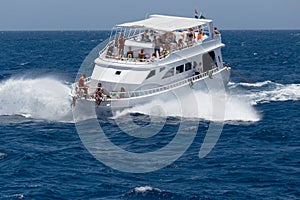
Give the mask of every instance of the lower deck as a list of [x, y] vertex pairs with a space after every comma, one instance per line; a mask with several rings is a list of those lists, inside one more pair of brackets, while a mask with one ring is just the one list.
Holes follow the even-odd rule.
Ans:
[[[118, 111], [119, 112], [127, 108], [149, 102], [154, 98], [158, 98], [167, 100], [170, 96], [174, 96], [175, 99], [187, 92], [196, 91], [207, 91], [213, 88], [219, 89], [220, 85], [224, 87], [229, 82], [230, 72], [230, 68], [226, 66], [220, 70], [217, 68], [211, 70], [179, 81], [174, 83], [146, 90], [141, 90], [118, 92], [111, 92], [107, 95], [104, 95], [100, 97], [96, 97], [96, 93], [86, 93], [87, 90], [81, 90], [78, 92], [74, 87], [73, 91], [73, 105], [74, 109], [83, 109], [88, 106], [89, 107], [98, 108], [95, 110], [100, 110], [100, 116], [108, 116], [112, 115]], [[72, 86], [75, 87], [77, 86], [75, 85]]]

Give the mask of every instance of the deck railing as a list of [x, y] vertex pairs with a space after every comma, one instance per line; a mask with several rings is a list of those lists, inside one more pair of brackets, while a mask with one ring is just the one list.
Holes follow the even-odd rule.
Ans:
[[[187, 42], [185, 42], [186, 44], [181, 48], [175, 48], [166, 54], [164, 55], [159, 56], [159, 58], [151, 59], [151, 54], [149, 59], [141, 59], [137, 58], [129, 59], [124, 57], [120, 57], [104, 55], [106, 53], [103, 53], [107, 50], [108, 46], [112, 44], [112, 41], [109, 42], [104, 49], [102, 49], [99, 53], [99, 58], [101, 58], [103, 60], [115, 63], [125, 63], [125, 64], [129, 62], [132, 64], [140, 64], [145, 65], [150, 64], [156, 61], [158, 61], [167, 57], [172, 53], [193, 47], [199, 45], [200, 45], [208, 41], [211, 41], [210, 37], [208, 37], [204, 39], [198, 41], [197, 39], [194, 40], [191, 45], [188, 45]], [[138, 36], [138, 34], [130, 37], [126, 38], [127, 40], [130, 39], [134, 38]], [[221, 35], [217, 35], [219, 36], [213, 37], [216, 38], [221, 38]], [[142, 60], [142, 62], [139, 61]]]
[[139, 97], [156, 94], [165, 92], [166, 91], [183, 86], [184, 85], [191, 84], [195, 81], [207, 76], [211, 77], [213, 74], [214, 73], [218, 71], [218, 68], [214, 68], [206, 72], [184, 79], [180, 81], [163, 86], [151, 89], [143, 90], [132, 91], [124, 92], [110, 92], [111, 97], [112, 99], [119, 98], [128, 98]]
[[[143, 90], [129, 91], [124, 92], [114, 91], [110, 92], [109, 97], [113, 100], [122, 99], [135, 98], [162, 93], [172, 89], [178, 88], [183, 86], [189, 84], [193, 85], [194, 81], [196, 81], [207, 76], [212, 78], [213, 73], [218, 72], [219, 68], [215, 68], [206, 72], [181, 80], [177, 82], [173, 83], [163, 86], [155, 88]], [[88, 99], [92, 97], [88, 94], [84, 95], [77, 92], [84, 88], [79, 88], [77, 83], [72, 84], [73, 88], [72, 94], [77, 94], [78, 98], [83, 97]], [[89, 81], [90, 81], [92, 77], [89, 77], [84, 80]], [[90, 90], [95, 90], [98, 88], [87, 88]]]

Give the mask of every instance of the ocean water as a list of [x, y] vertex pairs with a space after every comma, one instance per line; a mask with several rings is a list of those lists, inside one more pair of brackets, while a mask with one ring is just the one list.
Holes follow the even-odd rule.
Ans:
[[[203, 94], [198, 102], [201, 106], [201, 112], [181, 114], [176, 108], [176, 103], [155, 101], [148, 105], [138, 106], [120, 113], [113, 119], [99, 121], [102, 127], [113, 142], [132, 152], [150, 152], [161, 148], [168, 144], [176, 134], [180, 123], [193, 124], [189, 129], [184, 129], [186, 134], [196, 130], [196, 135], [192, 143], [180, 158], [173, 163], [158, 170], [147, 173], [130, 173], [119, 171], [107, 166], [92, 156], [81, 141], [74, 124], [69, 99], [70, 85], [76, 78], [81, 63], [94, 47], [109, 37], [108, 31], [59, 32], [0, 32], [0, 199], [300, 199], [300, 193], [300, 30], [277, 31], [222, 31], [222, 37], [226, 47], [222, 50], [225, 62], [233, 68], [232, 76], [226, 92], [225, 122], [220, 137], [212, 151], [203, 158], [199, 159], [199, 149], [209, 127], [212, 113], [209, 103], [209, 97]], [[153, 119], [157, 125], [161, 120], [165, 120], [159, 133], [149, 139], [134, 139], [125, 134], [119, 126], [127, 123], [127, 128], [134, 132], [138, 129], [136, 125], [148, 125]], [[162, 105], [166, 111], [159, 117], [151, 119], [154, 105]], [[129, 123], [129, 118], [134, 119], [134, 123]], [[139, 167], [132, 165], [132, 171]]]

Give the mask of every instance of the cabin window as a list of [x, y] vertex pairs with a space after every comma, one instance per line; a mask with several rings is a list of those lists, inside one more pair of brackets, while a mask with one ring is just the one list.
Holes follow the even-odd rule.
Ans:
[[116, 70], [115, 75], [120, 75], [121, 73], [121, 71], [117, 71]]
[[163, 77], [162, 79], [168, 78], [173, 76], [174, 74], [174, 68], [170, 68], [172, 69], [169, 69]]
[[179, 65], [181, 66], [177, 66], [176, 69], [176, 74], [182, 73], [184, 70], [184, 65]]
[[155, 70], [151, 70], [147, 77], [145, 78], [148, 79], [154, 76], [155, 74]]
[[165, 67], [161, 67], [160, 69], [160, 73], [161, 72], [165, 70]]
[[190, 61], [189, 63], [186, 63], [185, 66], [185, 71], [188, 71], [192, 69], [192, 65]]

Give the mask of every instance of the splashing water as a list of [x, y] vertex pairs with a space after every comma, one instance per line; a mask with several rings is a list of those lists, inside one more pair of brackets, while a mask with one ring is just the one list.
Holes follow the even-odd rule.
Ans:
[[[296, 101], [300, 100], [300, 84], [287, 84], [287, 85], [271, 82], [273, 81], [263, 81], [265, 82], [249, 83], [235, 83], [231, 82], [228, 84], [229, 90], [228, 94], [225, 95], [225, 114], [224, 121], [236, 121], [255, 122], [260, 120], [261, 118], [260, 114], [254, 109], [253, 105], [257, 105], [263, 103], [269, 103], [275, 101]], [[159, 116], [169, 116], [189, 118], [199, 118], [207, 120], [215, 120], [211, 117], [213, 114], [212, 103], [210, 95], [206, 93], [199, 92], [196, 96], [197, 98], [198, 108], [199, 112], [190, 112], [182, 117], [180, 107], [176, 100], [163, 101], [156, 99], [148, 104], [137, 106], [117, 114], [118, 117], [131, 113], [138, 113], [150, 115], [155, 114]], [[158, 106], [162, 107], [161, 112], [153, 112], [153, 108]], [[190, 109], [191, 105], [183, 105], [183, 109]], [[181, 98], [195, 98], [191, 96], [185, 96]]]
[[53, 121], [72, 121], [71, 109], [68, 95], [70, 92], [70, 88], [66, 85], [52, 78], [39, 78], [33, 79], [15, 78], [11, 78], [7, 80], [0, 83], [0, 115], [21, 115], [25, 117], [29, 117], [37, 119], [41, 119]]
[[157, 188], [155, 188], [148, 186], [140, 186], [142, 187], [138, 187], [134, 188], [134, 191], [137, 193], [143, 193], [149, 191], [153, 191], [154, 190], [160, 192], [161, 192], [161, 190]]
[[[167, 101], [156, 99], [151, 102], [147, 104], [136, 106], [132, 108], [125, 110], [116, 116], [119, 117], [125, 115], [129, 113], [139, 113], [149, 115], [155, 115], [163, 117], [171, 116], [174, 117], [180, 117], [194, 119], [198, 119], [198, 118], [207, 120], [218, 121], [213, 118], [213, 112], [215, 112], [212, 104], [211, 95], [203, 92], [198, 92], [196, 96], [190, 95], [192, 96], [186, 95], [180, 98], [196, 98], [198, 106], [194, 105], [179, 105], [177, 99], [171, 99]], [[230, 95], [225, 94], [225, 110], [224, 121], [240, 121], [255, 122], [260, 120], [260, 116], [256, 111], [250, 104], [250, 103], [242, 100]], [[189, 111], [184, 114], [184, 116], [182, 116], [181, 108]]]
[[[11, 78], [0, 83], [0, 115], [21, 115], [25, 117], [62, 122], [73, 122], [69, 95], [71, 90], [67, 85], [53, 78], [46, 77], [46, 78], [27, 79], [21, 78]], [[224, 121], [245, 121], [254, 122], [259, 121], [261, 117], [252, 105], [256, 105], [260, 103], [266, 103], [274, 101], [285, 101], [292, 100], [296, 101], [300, 99], [300, 84], [288, 84], [286, 85], [275, 83], [271, 81], [266, 81], [255, 83], [228, 83], [230, 94], [226, 94], [225, 103], [225, 114]], [[138, 113], [157, 116], [168, 116], [190, 118], [199, 118], [207, 120], [212, 120], [213, 111], [211, 99], [211, 95], [200, 92], [196, 95], [199, 112], [195, 112], [194, 108], [190, 105], [184, 105], [178, 106], [178, 102], [175, 98], [168, 101], [163, 101], [159, 99], [154, 99], [150, 103], [143, 105], [138, 105], [130, 109], [127, 109], [117, 114], [116, 118], [131, 113]], [[181, 109], [187, 109], [186, 116], [182, 116]], [[181, 98], [196, 98], [188, 95]]]

